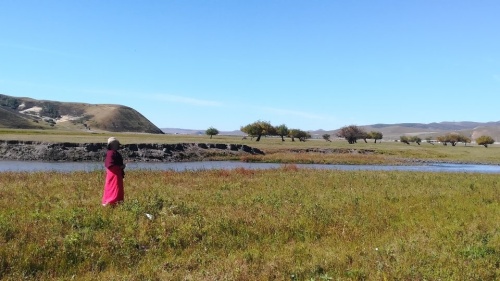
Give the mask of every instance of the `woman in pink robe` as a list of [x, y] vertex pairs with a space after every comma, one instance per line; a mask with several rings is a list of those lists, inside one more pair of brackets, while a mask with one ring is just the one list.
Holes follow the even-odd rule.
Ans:
[[106, 156], [105, 162], [106, 172], [106, 177], [102, 201], [102, 206], [114, 205], [123, 201], [124, 199], [124, 187], [123, 183], [124, 173], [125, 166], [121, 155], [118, 151], [120, 147], [119, 141], [113, 137], [108, 138], [108, 150]]

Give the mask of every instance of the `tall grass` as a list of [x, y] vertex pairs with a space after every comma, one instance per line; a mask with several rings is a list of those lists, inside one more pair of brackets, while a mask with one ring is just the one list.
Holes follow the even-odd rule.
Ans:
[[500, 278], [500, 213], [499, 176], [488, 174], [453, 174], [406, 172], [357, 172], [306, 170], [289, 165], [277, 170], [256, 171], [243, 169], [187, 172], [131, 171], [126, 174], [126, 202], [114, 209], [100, 206], [104, 174], [100, 172], [48, 173], [0, 173], [0, 280], [15, 280], [255, 280], [494, 280]]

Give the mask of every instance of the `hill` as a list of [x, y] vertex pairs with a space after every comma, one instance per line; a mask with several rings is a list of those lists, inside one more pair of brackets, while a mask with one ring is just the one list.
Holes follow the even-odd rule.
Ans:
[[500, 122], [493, 122], [483, 123], [477, 122], [465, 121], [463, 122], [443, 122], [435, 123], [437, 122], [427, 124], [423, 123], [410, 123], [388, 124], [375, 124], [370, 126], [374, 128], [384, 128], [397, 126], [402, 127], [421, 129], [428, 130], [436, 130], [440, 131], [447, 130], [447, 131], [452, 130], [457, 130], [472, 129], [476, 127], [490, 124], [491, 125], [500, 125]]
[[163, 132], [140, 113], [132, 108], [120, 105], [102, 104], [73, 103], [43, 100], [39, 100], [23, 97], [14, 97], [0, 94], [0, 128], [43, 129], [56, 129], [77, 130], [121, 132], [132, 132], [162, 134]]
[[448, 133], [459, 133], [474, 139], [482, 135], [489, 135], [496, 139], [500, 139], [500, 122], [478, 122], [465, 121], [461, 122], [448, 122], [430, 123], [426, 124], [422, 123], [411, 123], [389, 124], [376, 124], [368, 126], [364, 126], [365, 130], [370, 131], [379, 131], [383, 133], [385, 138], [398, 139], [402, 135], [418, 136], [422, 138], [429, 137], [434, 137]]
[[[487, 135], [491, 136], [496, 140], [500, 140], [500, 122], [478, 122], [465, 121], [461, 122], [444, 122], [422, 123], [407, 123], [385, 124], [376, 124], [359, 126], [368, 132], [373, 131], [377, 131], [382, 132], [385, 140], [395, 140], [404, 135], [411, 136], [418, 136], [424, 139], [427, 137], [435, 138], [435, 137], [449, 133], [459, 133], [474, 139], [482, 135]], [[322, 130], [311, 131], [310, 133], [317, 138], [321, 138], [322, 135], [326, 133], [335, 136], [339, 129], [337, 129], [328, 131]]]

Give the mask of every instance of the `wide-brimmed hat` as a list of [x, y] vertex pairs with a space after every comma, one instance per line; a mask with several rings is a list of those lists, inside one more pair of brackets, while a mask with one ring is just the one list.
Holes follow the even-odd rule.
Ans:
[[108, 142], [107, 140], [108, 146], [112, 143], [115, 142], [117, 142], [119, 145], [120, 143], [117, 138], [113, 137], [108, 138]]

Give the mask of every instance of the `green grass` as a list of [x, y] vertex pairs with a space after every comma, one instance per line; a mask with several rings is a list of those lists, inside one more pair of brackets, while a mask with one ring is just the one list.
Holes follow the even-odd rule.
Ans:
[[[231, 136], [216, 136], [211, 139], [207, 136], [181, 135], [163, 135], [128, 133], [94, 133], [54, 130], [22, 130], [0, 129], [0, 140], [27, 140], [49, 142], [75, 142], [79, 143], [98, 142], [104, 143], [111, 136], [117, 136], [123, 144], [138, 143], [207, 143], [244, 144], [261, 149], [265, 152], [266, 156], [243, 156], [239, 160], [253, 162], [300, 163], [362, 164], [398, 164], [405, 163], [409, 160], [413, 161], [416, 159], [428, 161], [483, 163], [500, 164], [500, 146], [492, 145], [487, 148], [481, 146], [460, 144], [455, 147], [423, 143], [419, 146], [415, 144], [408, 145], [400, 143], [385, 141], [376, 144], [372, 142], [367, 143], [361, 142], [350, 146], [346, 141], [338, 140], [327, 142], [323, 140], [309, 140], [305, 142], [291, 142], [289, 138], [284, 143], [278, 138], [263, 138], [259, 143], [249, 139], [242, 141], [241, 137]], [[342, 150], [347, 152], [355, 149], [356, 153], [329, 153], [328, 150]], [[215, 160], [228, 160], [223, 157]], [[322, 149], [325, 153], [317, 152]]]
[[[104, 172], [44, 173], [0, 173], [0, 280], [316, 280], [497, 280], [500, 276], [500, 209], [499, 176], [488, 174], [460, 174], [405, 172], [355, 172], [302, 170], [290, 165], [277, 170], [255, 171], [245, 169], [186, 172], [128, 171], [126, 181], [126, 202], [115, 208], [100, 207]], [[145, 213], [153, 215], [152, 221], [146, 217]]]

